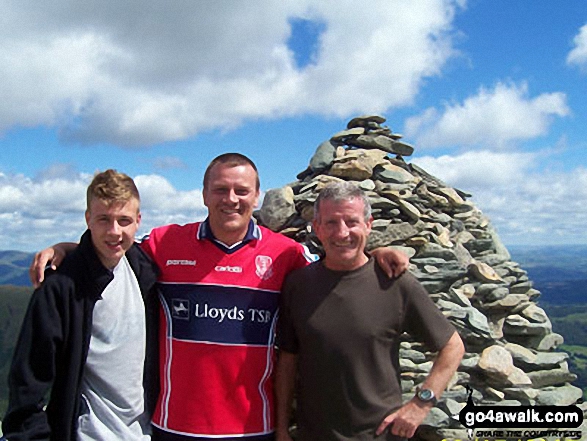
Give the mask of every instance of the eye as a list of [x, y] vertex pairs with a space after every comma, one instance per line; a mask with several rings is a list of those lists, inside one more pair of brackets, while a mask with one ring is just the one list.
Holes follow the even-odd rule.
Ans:
[[246, 196], [250, 194], [251, 194], [252, 190], [250, 188], [246, 187], [241, 187], [239, 188], [235, 188], [234, 190], [236, 195], [241, 196]]
[[213, 188], [212, 191], [214, 194], [223, 195], [221, 194], [226, 194], [228, 191], [228, 189], [223, 187], [215, 187], [217, 188]]
[[124, 227], [129, 225], [133, 223], [133, 220], [130, 218], [123, 218], [118, 221], [119, 225]]

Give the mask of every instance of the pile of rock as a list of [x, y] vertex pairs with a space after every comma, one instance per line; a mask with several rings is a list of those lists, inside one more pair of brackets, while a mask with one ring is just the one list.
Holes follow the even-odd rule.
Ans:
[[[330, 182], [338, 180], [354, 181], [370, 196], [374, 220], [368, 248], [393, 245], [410, 255], [412, 272], [426, 288], [437, 305], [458, 329], [466, 345], [467, 352], [458, 371], [438, 406], [432, 410], [426, 422], [428, 429], [418, 433], [428, 439], [465, 438], [463, 428], [455, 417], [466, 403], [467, 395], [465, 385], [472, 387], [474, 404], [527, 405], [567, 405], [577, 403], [582, 397], [582, 390], [570, 384], [577, 377], [568, 370], [567, 353], [554, 351], [564, 341], [560, 335], [553, 332], [549, 317], [535, 302], [539, 294], [523, 269], [513, 261], [486, 217], [475, 205], [467, 200], [470, 195], [449, 186], [415, 165], [406, 163], [404, 157], [413, 153], [413, 147], [400, 141], [402, 136], [381, 125], [386, 120], [379, 116], [363, 116], [351, 120], [346, 128], [318, 147], [307, 169], [299, 174], [296, 181], [282, 188], [267, 191], [261, 208], [255, 215], [260, 223], [308, 245], [315, 252], [321, 252], [320, 246], [312, 231], [313, 204], [320, 190]], [[406, 401], [412, 397], [416, 387], [429, 372], [434, 355], [406, 335], [401, 345], [402, 386]]]

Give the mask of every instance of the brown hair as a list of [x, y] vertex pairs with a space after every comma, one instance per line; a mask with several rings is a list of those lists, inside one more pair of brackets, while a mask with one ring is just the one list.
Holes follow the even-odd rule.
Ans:
[[89, 210], [92, 199], [98, 199], [109, 205], [116, 203], [127, 202], [133, 198], [140, 202], [140, 198], [138, 190], [132, 178], [125, 174], [112, 169], [107, 170], [96, 174], [88, 187], [86, 195], [87, 197], [87, 207]]
[[203, 184], [204, 190], [208, 183], [210, 176], [211, 171], [214, 166], [218, 164], [224, 164], [230, 167], [234, 167], [243, 165], [247, 165], [251, 166], [254, 170], [256, 175], [256, 190], [258, 191], [260, 188], [260, 181], [258, 171], [256, 166], [253, 161], [246, 156], [239, 153], [226, 153], [218, 156], [211, 161], [206, 170], [204, 176], [203, 180]]

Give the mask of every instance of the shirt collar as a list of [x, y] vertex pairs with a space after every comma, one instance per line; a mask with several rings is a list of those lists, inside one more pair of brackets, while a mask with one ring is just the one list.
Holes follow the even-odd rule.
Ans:
[[248, 242], [255, 240], [262, 240], [262, 231], [253, 219], [250, 220], [245, 236], [242, 241], [236, 243], [230, 246], [217, 239], [213, 233], [209, 223], [209, 218], [207, 218], [202, 222], [200, 223], [197, 234], [197, 238], [200, 240], [209, 240], [227, 253], [231, 253], [239, 249]]

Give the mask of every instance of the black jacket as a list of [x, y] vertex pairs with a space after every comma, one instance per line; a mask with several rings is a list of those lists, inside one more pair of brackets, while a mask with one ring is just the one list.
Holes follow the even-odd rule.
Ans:
[[[56, 272], [47, 272], [45, 282], [33, 293], [20, 333], [9, 375], [9, 407], [1, 427], [8, 441], [35, 440], [69, 441], [76, 439], [76, 427], [80, 404], [80, 386], [91, 335], [93, 308], [105, 288], [113, 278], [113, 274], [101, 264], [91, 242], [90, 232], [86, 231], [75, 251], [68, 255]], [[144, 382], [147, 410], [153, 411], [158, 391], [158, 308], [155, 287], [158, 268], [135, 243], [125, 254], [137, 278], [145, 304], [147, 334]], [[45, 398], [50, 389], [50, 398], [47, 405]]]

